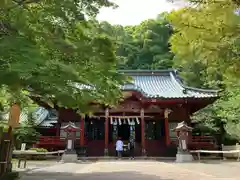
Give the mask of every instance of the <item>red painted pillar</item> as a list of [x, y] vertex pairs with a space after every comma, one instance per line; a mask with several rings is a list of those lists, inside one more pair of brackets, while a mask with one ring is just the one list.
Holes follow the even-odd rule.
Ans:
[[164, 114], [165, 124], [164, 122], [165, 126], [165, 137], [166, 145], [169, 145], [170, 144], [169, 129], [168, 118], [169, 110], [167, 109], [165, 109]]
[[107, 156], [108, 154], [108, 142], [109, 128], [109, 110], [110, 109], [106, 108], [105, 113], [105, 144], [104, 155]]
[[85, 134], [85, 130], [84, 125], [85, 125], [85, 121], [84, 117], [81, 117], [80, 122], [80, 146], [84, 146], [85, 142], [84, 144], [85, 140], [84, 135]]
[[140, 113], [141, 119], [141, 137], [142, 151], [142, 155], [145, 156], [146, 154], [145, 139], [145, 126], [144, 113], [144, 109], [142, 108]]
[[56, 125], [56, 137], [59, 137], [60, 135], [60, 125], [59, 121]]

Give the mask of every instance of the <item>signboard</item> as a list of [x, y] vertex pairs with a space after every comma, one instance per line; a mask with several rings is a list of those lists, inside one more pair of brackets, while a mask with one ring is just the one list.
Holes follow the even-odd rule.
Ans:
[[21, 146], [21, 151], [25, 151], [26, 149], [26, 143], [22, 143]]
[[187, 149], [186, 140], [181, 140], [182, 142], [182, 149], [185, 150]]
[[13, 104], [10, 109], [9, 116], [8, 125], [12, 127], [13, 128], [18, 127], [19, 123], [21, 110], [20, 111], [20, 106], [17, 104]]
[[72, 140], [67, 140], [67, 148], [68, 150], [72, 150], [72, 142], [73, 144]]

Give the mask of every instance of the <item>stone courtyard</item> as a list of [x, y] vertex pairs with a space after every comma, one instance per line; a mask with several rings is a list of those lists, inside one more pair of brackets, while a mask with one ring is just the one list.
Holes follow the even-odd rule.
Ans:
[[38, 168], [22, 173], [21, 180], [89, 180], [134, 180], [136, 179], [141, 180], [240, 180], [240, 162], [216, 161], [209, 161], [198, 163], [199, 162], [187, 163], [183, 163], [167, 162], [135, 160], [136, 161], [120, 160], [114, 161], [103, 161], [84, 163], [57, 163], [49, 165], [45, 167]]

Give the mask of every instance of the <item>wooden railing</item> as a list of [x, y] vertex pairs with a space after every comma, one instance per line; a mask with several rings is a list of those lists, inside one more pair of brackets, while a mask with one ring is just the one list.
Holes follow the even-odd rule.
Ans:
[[[60, 145], [65, 145], [66, 141], [65, 138], [62, 138], [58, 136], [40, 136], [39, 140], [37, 141], [37, 145], [53, 145], [51, 146], [57, 145], [55, 146]], [[78, 142], [78, 141], [80, 142], [79, 138], [75, 138], [77, 139], [74, 141]], [[85, 140], [86, 142], [86, 139]]]
[[[214, 137], [210, 136], [191, 136], [189, 140], [189, 148], [192, 149], [212, 149], [216, 148], [217, 144], [217, 143]], [[48, 146], [55, 146], [64, 145], [65, 143], [65, 139], [62, 139], [58, 136], [41, 136], [38, 141], [37, 144], [37, 145]], [[177, 140], [175, 139], [176, 140], [172, 140], [172, 144], [177, 144]], [[85, 139], [85, 144], [87, 141], [87, 139]], [[80, 139], [76, 139], [76, 143], [78, 140]]]
[[191, 149], [216, 149], [217, 147], [217, 142], [215, 138], [211, 136], [192, 136], [190, 140], [189, 147]]
[[[193, 150], [198, 149], [208, 149], [208, 150], [212, 149], [216, 149], [217, 147], [217, 143], [216, 139], [212, 136], [190, 136], [189, 139], [189, 148]], [[177, 139], [175, 139], [171, 141], [173, 145], [174, 144], [178, 144]]]
[[65, 139], [62, 139], [58, 136], [41, 136], [37, 142], [38, 145], [64, 145], [65, 143]]

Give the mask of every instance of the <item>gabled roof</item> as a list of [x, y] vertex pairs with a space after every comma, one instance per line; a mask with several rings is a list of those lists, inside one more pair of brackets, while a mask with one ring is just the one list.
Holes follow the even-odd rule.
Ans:
[[177, 71], [173, 69], [169, 69], [171, 70], [153, 70], [155, 71], [147, 70], [125, 70], [119, 71], [131, 77], [132, 77], [132, 82], [124, 85], [122, 89], [126, 91], [128, 90], [132, 90], [140, 92], [144, 97], [151, 98], [168, 98], [166, 99], [173, 98], [203, 98], [218, 97], [218, 90], [202, 89], [190, 87], [185, 86], [182, 82], [181, 78], [177, 75]]
[[38, 126], [47, 127], [53, 127], [53, 124], [56, 124], [57, 122], [58, 117], [57, 112], [57, 111], [53, 109], [49, 110], [46, 109], [42, 107], [37, 107], [35, 111], [34, 113], [33, 111], [33, 118], [34, 118], [36, 123]]

